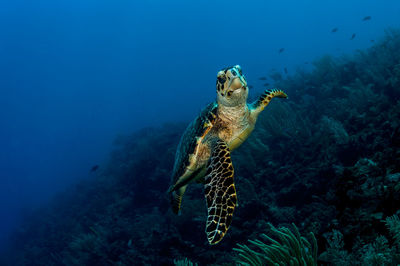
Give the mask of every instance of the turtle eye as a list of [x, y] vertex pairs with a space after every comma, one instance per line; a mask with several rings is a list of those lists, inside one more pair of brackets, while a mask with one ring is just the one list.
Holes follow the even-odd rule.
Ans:
[[226, 82], [226, 78], [224, 77], [218, 77], [218, 81], [220, 84], [224, 84]]
[[228, 91], [227, 96], [230, 97], [232, 93], [231, 91]]

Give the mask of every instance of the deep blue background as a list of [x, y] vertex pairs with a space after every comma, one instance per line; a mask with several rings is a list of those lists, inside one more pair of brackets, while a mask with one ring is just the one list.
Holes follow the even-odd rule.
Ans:
[[[14, 0], [0, 2], [0, 218], [0, 243], [17, 227], [22, 213], [48, 201], [54, 193], [83, 178], [87, 178], [92, 165], [105, 163], [114, 137], [119, 134], [128, 134], [136, 129], [169, 121], [186, 121], [192, 118], [204, 105], [215, 98], [215, 75], [220, 68], [235, 64], [241, 64], [249, 83], [260, 89], [263, 82], [257, 79], [274, 69], [282, 73], [285, 66], [292, 74], [297, 66], [312, 67], [304, 64], [325, 53], [339, 55], [370, 46], [372, 39], [379, 39], [387, 27], [400, 27], [400, 0], [318, 1], [185, 1], [129, 1], [125, 0], [115, 1], [96, 0], [86, 1], [28, 1]], [[361, 21], [367, 15], [373, 16], [370, 21]], [[330, 33], [333, 27], [338, 27], [338, 32]], [[358, 34], [354, 40], [349, 40], [353, 33]], [[285, 51], [279, 55], [278, 50], [283, 47]]]

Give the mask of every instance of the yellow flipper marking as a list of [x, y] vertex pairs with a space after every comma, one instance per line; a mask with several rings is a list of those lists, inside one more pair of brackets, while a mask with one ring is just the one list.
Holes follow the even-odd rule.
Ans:
[[260, 109], [257, 111], [262, 111], [270, 102], [274, 97], [283, 98], [288, 98], [287, 94], [283, 91], [279, 89], [273, 89], [269, 90], [266, 90], [261, 96], [258, 101], [255, 102], [255, 109]]

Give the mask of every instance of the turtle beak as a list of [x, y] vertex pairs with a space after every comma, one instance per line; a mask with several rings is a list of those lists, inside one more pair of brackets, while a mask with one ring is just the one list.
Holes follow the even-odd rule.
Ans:
[[239, 77], [237, 77], [233, 78], [230, 82], [229, 81], [228, 88], [231, 88], [232, 91], [235, 91], [242, 88], [246, 88], [246, 82]]
[[230, 95], [233, 93], [235, 94], [239, 93], [240, 95], [241, 91], [240, 91], [242, 88], [244, 92], [247, 88], [247, 84], [246, 81], [239, 77], [234, 77], [228, 84], [228, 90], [227, 94]]

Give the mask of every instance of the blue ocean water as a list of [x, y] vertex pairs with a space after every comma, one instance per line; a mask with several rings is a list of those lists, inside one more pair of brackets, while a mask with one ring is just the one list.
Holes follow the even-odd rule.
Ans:
[[[355, 54], [368, 49], [384, 38], [384, 31], [389, 28], [399, 29], [400, 2], [395, 0], [313, 1], [165, 1], [150, 0], [140, 1], [31, 1], [17, 0], [0, 2], [0, 218], [0, 247], [7, 248], [15, 232], [22, 231], [21, 227], [32, 212], [55, 203], [55, 196], [84, 180], [92, 179], [102, 175], [110, 161], [113, 141], [120, 135], [127, 135], [150, 126], [160, 126], [166, 123], [185, 123], [193, 119], [205, 105], [215, 99], [215, 86], [216, 72], [228, 66], [240, 64], [251, 88], [250, 95], [254, 98], [263, 91], [264, 83], [276, 83], [269, 75], [276, 72], [289, 79], [297, 70], [314, 71], [313, 60], [327, 54], [336, 57]], [[157, 143], [147, 143], [161, 150], [162, 146]], [[100, 166], [96, 172], [89, 172], [94, 165]], [[166, 178], [169, 183], [169, 172], [164, 172]]]

